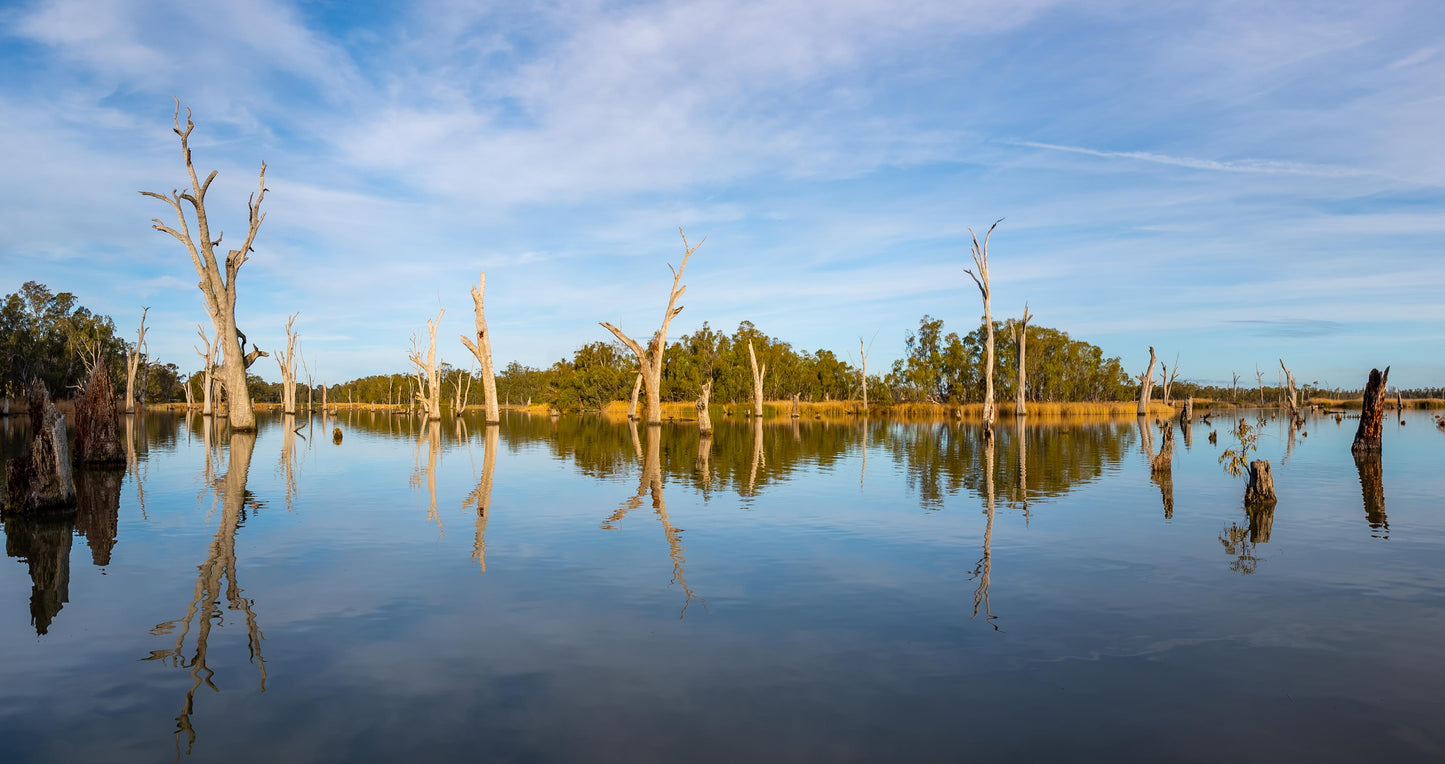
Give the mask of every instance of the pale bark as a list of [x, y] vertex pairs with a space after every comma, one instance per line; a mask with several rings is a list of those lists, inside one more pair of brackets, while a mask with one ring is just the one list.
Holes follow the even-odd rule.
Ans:
[[1020, 321], [1011, 325], [1013, 336], [1017, 350], [1017, 378], [1015, 396], [1015, 416], [1026, 416], [1026, 390], [1027, 386], [1026, 359], [1027, 326], [1031, 316], [1026, 302], [1024, 313]]
[[630, 396], [627, 416], [630, 421], [634, 421], [638, 419], [637, 412], [637, 407], [639, 395], [644, 379], [643, 374], [640, 370], [636, 376], [633, 388]]
[[866, 415], [868, 411], [868, 396], [867, 383], [866, 360], [867, 353], [864, 344], [863, 340], [860, 336], [860, 382], [862, 398], [862, 413]]
[[485, 533], [489, 518], [497, 452], [499, 448], [499, 426], [488, 424], [485, 428], [484, 450], [482, 474], [478, 485], [463, 502], [463, 509], [473, 509], [476, 513], [474, 528], [474, 540], [472, 556], [479, 564], [480, 572], [485, 573], [486, 569], [485, 550]]
[[1280, 358], [1280, 364], [1285, 376], [1287, 387], [1287, 396], [1286, 401], [1291, 422], [1298, 420], [1298, 399], [1296, 385], [1293, 375]]
[[1139, 400], [1137, 408], [1137, 416], [1146, 416], [1151, 398], [1154, 381], [1152, 374], [1157, 360], [1154, 348], [1149, 346], [1150, 360], [1148, 369], [1138, 377], [1141, 383]]
[[972, 228], [968, 229], [972, 237], [971, 250], [977, 273], [969, 269], [964, 270], [975, 282], [981, 293], [984, 310], [985, 342], [985, 393], [983, 409], [983, 424], [986, 437], [991, 438], [993, 425], [996, 418], [993, 378], [995, 362], [995, 345], [993, 327], [991, 316], [991, 289], [988, 259], [988, 242], [992, 232], [1003, 219], [999, 218], [989, 229], [981, 246]]
[[421, 353], [418, 335], [413, 335], [412, 348], [407, 357], [414, 367], [417, 389], [414, 393], [414, 401], [421, 406], [427, 420], [437, 420], [441, 419], [440, 406], [441, 381], [436, 360], [436, 335], [444, 310], [439, 308], [436, 318], [427, 322], [429, 338], [428, 348], [424, 361]]
[[275, 358], [282, 376], [282, 397], [283, 413], [292, 415], [296, 414], [296, 346], [297, 336], [293, 329], [294, 322], [299, 313], [289, 316], [285, 327], [286, 337], [286, 347]]
[[143, 313], [140, 325], [137, 331], [137, 343], [127, 354], [127, 380], [124, 405], [124, 412], [133, 414], [137, 408], [135, 392], [135, 380], [138, 369], [144, 361], [147, 348], [145, 341], [146, 330], [145, 323], [148, 307], [143, 307]]
[[661, 424], [660, 388], [667, 329], [671, 320], [684, 308], [675, 304], [685, 291], [686, 286], [680, 284], [687, 262], [693, 252], [705, 242], [705, 238], [696, 245], [688, 245], [685, 235], [680, 228], [685, 251], [680, 267], [673, 270], [674, 280], [668, 303], [661, 326], [646, 349], [607, 321], [599, 323], [636, 354], [642, 372], [647, 404], [647, 421], [648, 425]]
[[763, 416], [763, 382], [766, 372], [766, 363], [759, 365], [756, 359], [752, 342], [749, 339], [748, 347], [751, 372], [753, 384], [753, 416], [758, 417]]
[[710, 437], [713, 429], [709, 408], [713, 383], [710, 379], [702, 386], [700, 395], [695, 404], [700, 435], [704, 438]]
[[984, 436], [984, 469], [986, 520], [982, 556], [974, 571], [974, 576], [979, 581], [973, 596], [973, 617], [977, 616], [982, 605], [987, 620], [997, 631], [997, 625], [993, 623], [995, 617], [991, 611], [990, 593], [991, 581], [991, 536], [996, 512], [994, 476], [995, 448], [993, 437]]
[[[255, 430], [255, 417], [246, 381], [246, 368], [257, 356], [267, 355], [258, 348], [251, 354], [246, 353], [244, 335], [236, 326], [236, 277], [239, 269], [249, 258], [256, 235], [265, 216], [259, 210], [265, 195], [265, 162], [261, 164], [257, 192], [248, 199], [249, 218], [246, 236], [240, 247], [230, 250], [222, 263], [217, 261], [214, 248], [220, 244], [223, 235], [219, 232], [212, 238], [205, 206], [205, 194], [218, 172], [213, 171], [201, 182], [193, 166], [188, 140], [194, 125], [187, 109], [188, 117], [184, 131], [179, 124], [179, 104], [177, 100], [175, 131], [180, 137], [182, 153], [191, 184], [190, 190], [185, 192], [173, 191], [168, 195], [152, 192], [140, 192], [167, 203], [176, 214], [178, 228], [172, 228], [153, 218], [153, 228], [173, 237], [186, 247], [199, 279], [198, 286], [203, 295], [205, 308], [216, 331], [216, 341], [223, 358], [223, 364], [217, 376], [226, 389], [232, 431]], [[193, 207], [198, 237], [193, 240], [182, 204], [183, 199]]]
[[1168, 367], [1161, 364], [1161, 383], [1163, 395], [1163, 401], [1165, 405], [1172, 405], [1172, 387], [1178, 376], [1178, 355], [1176, 355], [1176, 361], [1172, 370]]
[[497, 424], [500, 420], [490, 339], [484, 313], [485, 272], [480, 272], [478, 285], [470, 289], [474, 303], [475, 325], [475, 340], [463, 336], [462, 341], [477, 359], [480, 365], [485, 399], [485, 424]]

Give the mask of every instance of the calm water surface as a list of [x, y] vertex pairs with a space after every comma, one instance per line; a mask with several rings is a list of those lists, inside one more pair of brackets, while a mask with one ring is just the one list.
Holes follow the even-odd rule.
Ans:
[[[1445, 436], [1423, 412], [1387, 426], [1383, 461], [1357, 465], [1348, 452], [1355, 421], [1316, 417], [1292, 437], [1280, 419], [1264, 424], [1259, 456], [1272, 460], [1280, 500], [1273, 512], [1245, 512], [1242, 483], [1217, 464], [1231, 427], [1224, 415], [1176, 433], [1172, 476], [1152, 479], [1147, 461], [1163, 436], [1130, 420], [1003, 425], [991, 449], [969, 423], [725, 422], [704, 449], [691, 425], [635, 428], [598, 418], [508, 418], [490, 431], [473, 418], [434, 425], [378, 412], [342, 413], [339, 418], [263, 419], [259, 434], [233, 435], [200, 419], [152, 412], [131, 423], [134, 456], [124, 472], [81, 474], [79, 512], [62, 520], [7, 520], [0, 583], [0, 761], [803, 761], [1038, 759], [1401, 761], [1445, 759]], [[23, 422], [3, 422], [6, 455], [20, 446]]]

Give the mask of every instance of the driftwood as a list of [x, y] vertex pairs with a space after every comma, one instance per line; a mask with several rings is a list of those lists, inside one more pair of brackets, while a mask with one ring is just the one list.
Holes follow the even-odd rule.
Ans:
[[75, 491], [64, 416], [56, 409], [43, 385], [33, 382], [28, 398], [31, 429], [31, 439], [28, 451], [23, 455], [10, 459], [6, 466], [7, 504], [9, 510], [20, 513], [73, 508], [75, 503]]
[[1273, 504], [1276, 502], [1276, 497], [1269, 460], [1255, 460], [1249, 463], [1249, 474], [1245, 497], [1245, 505]]
[[125, 458], [120, 435], [117, 407], [108, 372], [103, 363], [99, 362], [93, 365], [85, 386], [75, 404], [76, 426], [74, 459], [79, 464], [86, 465], [123, 463]]
[[1384, 417], [1385, 390], [1390, 368], [1387, 366], [1383, 373], [1376, 369], [1372, 369], [1366, 386], [1359, 424], [1352, 445], [1351, 451], [1356, 454], [1376, 452], [1381, 452], [1381, 439]]

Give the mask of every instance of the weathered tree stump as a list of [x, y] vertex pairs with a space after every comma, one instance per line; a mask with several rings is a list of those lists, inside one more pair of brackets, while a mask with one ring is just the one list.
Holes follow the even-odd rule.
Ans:
[[332, 435], [334, 444], [339, 445], [341, 444], [343, 439], [343, 435], [342, 431], [339, 427], [333, 428], [333, 433]]
[[1217, 430], [1211, 430], [1208, 437], [1208, 440], [1211, 445], [1217, 445]]
[[800, 394], [796, 393], [792, 394], [791, 409], [791, 418], [796, 419], [800, 418]]
[[1180, 415], [1181, 422], [1188, 424], [1192, 421], [1193, 413], [1193, 398], [1191, 396], [1185, 399]]
[[118, 464], [125, 460], [120, 434], [117, 406], [108, 373], [103, 363], [95, 363], [75, 406], [76, 426], [74, 458], [77, 464], [85, 465]]
[[1174, 441], [1172, 425], [1166, 424], [1161, 429], [1161, 444], [1159, 452], [1151, 458], [1151, 473], [1172, 472], [1172, 456]]
[[1376, 369], [1372, 369], [1365, 391], [1360, 420], [1351, 450], [1355, 454], [1377, 452], [1381, 451], [1381, 440], [1384, 417], [1385, 389], [1389, 371], [1388, 365], [1383, 373]]
[[1249, 474], [1245, 497], [1246, 506], [1273, 504], [1277, 501], [1273, 482], [1270, 462], [1266, 460], [1255, 460], [1249, 463]]
[[6, 469], [8, 510], [22, 513], [74, 507], [75, 493], [64, 416], [57, 411], [43, 385], [32, 384], [29, 396], [29, 404], [31, 427], [31, 443], [26, 453], [9, 461]]
[[695, 403], [699, 431], [701, 438], [710, 438], [713, 428], [709, 410], [710, 400], [713, 382], [709, 380], [702, 386], [699, 397]]

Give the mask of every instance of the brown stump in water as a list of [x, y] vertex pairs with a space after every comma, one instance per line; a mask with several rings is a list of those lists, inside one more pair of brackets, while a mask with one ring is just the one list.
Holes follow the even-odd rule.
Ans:
[[1377, 369], [1372, 369], [1365, 391], [1360, 420], [1351, 450], [1355, 454], [1381, 452], [1381, 439], [1384, 417], [1384, 390], [1388, 379], [1389, 367], [1382, 373]]
[[120, 464], [126, 461], [121, 441], [117, 407], [108, 372], [102, 363], [95, 363], [82, 391], [75, 404], [76, 426], [74, 461], [82, 465]]
[[1245, 496], [1245, 505], [1250, 506], [1273, 504], [1277, 501], [1272, 478], [1271, 466], [1269, 460], [1254, 460], [1249, 465], [1249, 476]]
[[8, 509], [18, 512], [31, 512], [74, 507], [75, 492], [64, 418], [56, 409], [42, 385], [33, 384], [29, 396], [29, 405], [32, 437], [29, 449], [24, 455], [11, 459], [6, 468]]
[[333, 431], [333, 443], [337, 445], [341, 444], [343, 439], [343, 435], [342, 431], [339, 427], [335, 427]]
[[1186, 424], [1192, 422], [1193, 410], [1193, 399], [1191, 395], [1185, 401], [1180, 414], [1180, 421]]
[[1159, 452], [1151, 458], [1151, 473], [1163, 473], [1172, 471], [1172, 455], [1174, 443], [1173, 430], [1171, 425], [1166, 424], [1161, 429], [1162, 438]]

